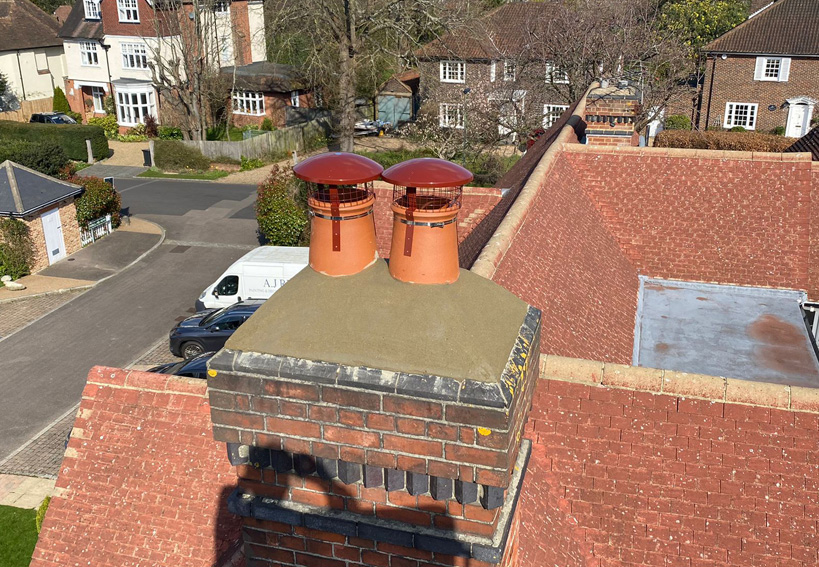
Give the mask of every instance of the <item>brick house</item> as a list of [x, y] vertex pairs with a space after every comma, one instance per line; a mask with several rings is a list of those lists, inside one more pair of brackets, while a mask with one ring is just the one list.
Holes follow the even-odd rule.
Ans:
[[83, 191], [82, 187], [53, 178], [7, 160], [0, 164], [0, 217], [8, 217], [20, 219], [28, 226], [34, 246], [34, 260], [30, 271], [34, 273], [82, 248], [80, 230], [76, 217], [75, 200]]
[[[180, 49], [178, 45], [171, 46], [165, 38], [177, 35], [176, 26], [187, 24], [186, 12], [192, 15], [190, 2], [182, 2], [179, 7], [168, 7], [145, 0], [77, 0], [60, 32], [65, 48], [67, 67], [65, 90], [72, 109], [86, 118], [105, 115], [104, 98], [113, 96], [121, 132], [144, 122], [148, 115], [158, 120], [173, 119], [170, 105], [159, 100], [157, 88], [152, 82], [152, 75], [149, 65], [154, 53], [165, 48], [170, 52]], [[266, 59], [262, 2], [242, 0], [228, 2], [214, 2], [210, 8], [204, 10], [211, 36], [205, 40], [210, 45], [215, 66], [243, 65]]]
[[807, 133], [816, 117], [815, 107], [819, 98], [819, 12], [815, 0], [778, 0], [706, 46], [703, 51], [707, 57], [706, 74], [702, 90], [699, 127], [731, 128], [738, 125], [748, 130], [768, 132], [777, 128], [785, 128], [785, 136], [800, 137]]
[[471, 26], [444, 35], [419, 49], [416, 54], [420, 76], [420, 95], [429, 112], [437, 112], [440, 127], [462, 129], [465, 122], [482, 123], [467, 128], [486, 126], [487, 130], [497, 128], [497, 133], [502, 136], [520, 132], [527, 132], [539, 127], [548, 128], [568, 106], [561, 93], [561, 87], [568, 84], [569, 78], [565, 72], [555, 68], [546, 61], [534, 60], [529, 44], [531, 36], [550, 9], [549, 3], [514, 2], [500, 6]]

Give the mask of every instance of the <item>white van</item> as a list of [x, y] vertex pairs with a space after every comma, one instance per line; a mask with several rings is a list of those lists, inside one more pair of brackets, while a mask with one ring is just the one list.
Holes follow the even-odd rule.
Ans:
[[195, 305], [198, 311], [208, 308], [219, 308], [231, 305], [239, 301], [250, 299], [267, 299], [292, 277], [308, 265], [309, 248], [303, 247], [262, 246], [249, 252], [231, 265], [217, 280], [203, 291]]

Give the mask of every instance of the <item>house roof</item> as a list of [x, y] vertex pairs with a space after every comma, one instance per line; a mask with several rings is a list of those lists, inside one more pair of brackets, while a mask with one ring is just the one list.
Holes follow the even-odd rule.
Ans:
[[711, 53], [735, 53], [814, 56], [819, 57], [819, 6], [815, 0], [778, 0], [754, 16], [705, 46], [704, 51]]
[[437, 59], [453, 57], [460, 59], [495, 59], [519, 54], [529, 45], [532, 33], [538, 30], [552, 6], [547, 2], [512, 2], [499, 7], [483, 17], [455, 31], [448, 33], [418, 49], [415, 55], [420, 59]]
[[224, 76], [231, 77], [235, 74], [235, 86], [240, 89], [265, 92], [286, 92], [306, 88], [306, 83], [293, 66], [263, 61], [242, 66], [232, 67], [223, 67], [219, 73]]
[[58, 477], [57, 486], [30, 566], [45, 567], [83, 564], [98, 567], [133, 565], [219, 567], [234, 554], [240, 531], [240, 519], [227, 511], [227, 497], [236, 485], [236, 473], [227, 458], [224, 443], [213, 441], [206, 381], [96, 366], [90, 371], [72, 433]]
[[0, 0], [0, 35], [3, 39], [0, 43], [0, 52], [58, 46], [62, 46], [62, 41], [58, 36], [59, 27], [55, 19], [47, 14], [28, 0]]
[[784, 150], [784, 152], [808, 152], [812, 154], [812, 161], [819, 161], [819, 127], [815, 127], [804, 136], [799, 139], [791, 146]]
[[82, 0], [77, 0], [73, 6], [64, 23], [59, 31], [59, 37], [69, 39], [75, 38], [92, 39], [102, 39], [104, 34], [102, 20], [94, 21], [86, 20], [84, 8]]
[[59, 26], [61, 26], [65, 22], [69, 15], [72, 9], [72, 5], [61, 5], [55, 9], [53, 14], [56, 19]]
[[9, 216], [20, 217], [35, 212], [71, 196], [81, 193], [84, 189], [80, 186], [53, 178], [7, 160], [0, 164], [0, 216]]

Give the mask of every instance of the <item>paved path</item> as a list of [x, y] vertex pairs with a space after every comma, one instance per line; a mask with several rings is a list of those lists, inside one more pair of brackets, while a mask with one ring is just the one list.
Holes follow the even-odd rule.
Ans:
[[123, 178], [134, 178], [149, 168], [142, 166], [125, 166], [109, 165], [104, 162], [100, 162], [78, 172], [77, 175], [83, 177], [95, 177], [104, 178], [108, 177]]
[[0, 303], [0, 339], [9, 336], [14, 332], [56, 309], [86, 291], [86, 289], [78, 289], [59, 293], [53, 293], [32, 297], [25, 297]]

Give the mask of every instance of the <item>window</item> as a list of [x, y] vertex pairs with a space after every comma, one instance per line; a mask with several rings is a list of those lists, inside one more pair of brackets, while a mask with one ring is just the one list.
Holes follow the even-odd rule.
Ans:
[[447, 103], [441, 103], [439, 110], [439, 126], [443, 128], [456, 128], [460, 129], [464, 128], [463, 105], [461, 104]]
[[236, 329], [243, 324], [247, 317], [240, 315], [231, 315], [233, 316], [228, 316], [216, 321], [212, 328], [214, 331], [231, 331]]
[[118, 13], [120, 22], [139, 22], [139, 18], [137, 0], [117, 0]]
[[750, 130], [755, 129], [758, 105], [749, 103], [736, 103], [730, 102], [726, 104], [725, 119], [723, 126], [726, 128], [731, 128], [736, 126], [740, 126]]
[[35, 61], [38, 73], [42, 74], [49, 73], [48, 64], [46, 52], [42, 52], [35, 52]]
[[546, 62], [546, 81], [555, 84], [568, 84], [569, 82], [568, 75], [565, 70], [561, 69], [551, 62]]
[[515, 81], [516, 77], [516, 66], [514, 62], [510, 61], [504, 61], [504, 75], [503, 77], [504, 81]]
[[122, 43], [121, 47], [123, 64], [122, 65], [124, 69], [147, 69], [148, 67], [146, 45], [138, 43]]
[[224, 15], [228, 14], [229, 8], [229, 0], [216, 0], [213, 5], [213, 12], [218, 15]]
[[216, 291], [220, 296], [224, 295], [228, 295], [230, 296], [238, 294], [239, 282], [239, 276], [233, 275], [229, 275], [222, 279], [217, 286]]
[[265, 111], [263, 94], [260, 92], [234, 91], [232, 98], [233, 104], [233, 113], [238, 114], [258, 116], [264, 115]]
[[754, 79], [760, 81], [787, 82], [789, 77], [790, 62], [790, 58], [774, 57], [757, 57], [756, 62]]
[[96, 113], [104, 113], [103, 98], [104, 100], [105, 92], [102, 87], [91, 86], [91, 92], [93, 101], [94, 111]]
[[490, 82], [495, 82], [496, 80], [496, 71], [497, 63], [496, 61], [492, 61], [490, 65]]
[[549, 129], [568, 107], [569, 106], [562, 105], [544, 104], [543, 128]]
[[300, 91], [296, 90], [295, 91], [291, 91], [290, 96], [291, 106], [295, 107], [299, 107], [300, 105], [299, 92]]
[[440, 82], [457, 83], [465, 83], [465, 62], [453, 61], [440, 61]]
[[84, 0], [85, 19], [100, 20], [100, 11], [99, 0]]
[[117, 92], [117, 109], [118, 121], [120, 125], [129, 126], [133, 126], [139, 123], [144, 123], [146, 116], [156, 116], [154, 97], [153, 91], [137, 92], [127, 92]]
[[98, 66], [99, 62], [97, 48], [97, 44], [92, 42], [80, 42], [80, 49], [82, 65], [85, 66]]

